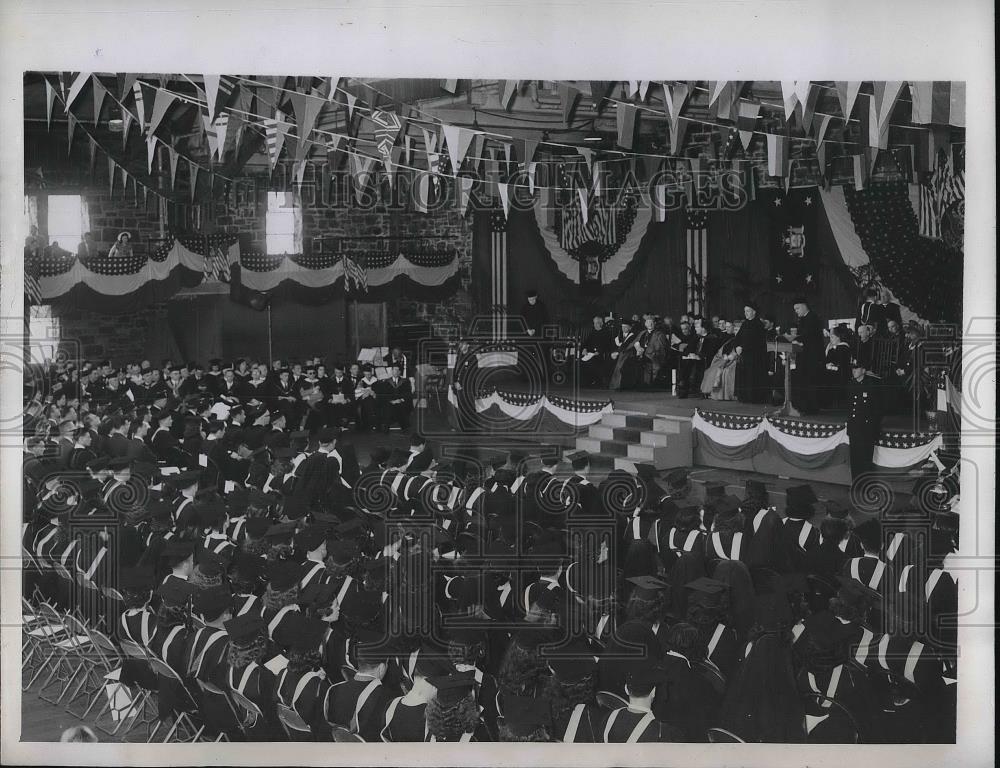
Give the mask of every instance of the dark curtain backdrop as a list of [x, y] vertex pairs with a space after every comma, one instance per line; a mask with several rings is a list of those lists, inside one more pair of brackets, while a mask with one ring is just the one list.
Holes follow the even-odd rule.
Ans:
[[[533, 211], [519, 211], [511, 209], [508, 225], [508, 250], [510, 311], [518, 312], [528, 289], [537, 289], [548, 305], [551, 315], [562, 324], [565, 332], [587, 326], [595, 310], [609, 308], [621, 316], [651, 311], [677, 317], [686, 310], [686, 236], [683, 211], [668, 211], [666, 223], [650, 223], [632, 263], [616, 281], [603, 287], [600, 297], [584, 296], [579, 285], [569, 280], [558, 269], [546, 251]], [[711, 211], [707, 216], [709, 261], [708, 294], [709, 313], [731, 318], [742, 318], [742, 303], [748, 298], [756, 299], [765, 313], [774, 315], [780, 325], [787, 327], [793, 321], [792, 294], [770, 291], [769, 203], [761, 199], [738, 211]], [[839, 253], [824, 213], [817, 216], [817, 241], [819, 294], [814, 298], [814, 309], [823, 319], [854, 316], [858, 293]], [[473, 278], [479, 312], [488, 312], [490, 289], [490, 211], [476, 211], [474, 226]], [[815, 205], [822, 205], [818, 189], [814, 195]]]

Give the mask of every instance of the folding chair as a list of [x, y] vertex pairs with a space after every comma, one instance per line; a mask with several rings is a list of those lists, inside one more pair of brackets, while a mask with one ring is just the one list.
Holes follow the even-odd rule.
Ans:
[[175, 709], [173, 723], [161, 743], [170, 743], [175, 734], [180, 735], [182, 727], [187, 733], [187, 737], [178, 737], [177, 743], [196, 743], [205, 727], [204, 725], [196, 726], [191, 714], [197, 712], [198, 704], [191, 695], [182, 678], [165, 661], [148, 652], [147, 657], [150, 665], [156, 674], [173, 682], [178, 686], [178, 690], [182, 692], [182, 700]]
[[627, 707], [629, 703], [628, 700], [614, 693], [606, 691], [598, 691], [596, 694], [596, 701], [598, 705], [604, 708], [613, 710], [623, 707]]
[[[857, 719], [851, 711], [841, 703], [822, 694], [811, 693], [804, 697], [807, 707], [817, 711], [823, 711], [827, 717], [811, 715], [807, 713], [805, 717], [806, 739], [807, 743], [861, 743], [860, 730]], [[834, 740], [825, 740], [816, 735], [815, 729], [821, 724], [826, 724], [828, 730], [832, 724], [839, 724], [843, 730], [842, 735]], [[816, 706], [808, 707], [811, 702]], [[834, 718], [833, 722], [828, 718]]]
[[284, 704], [279, 701], [276, 705], [278, 719], [289, 740], [296, 740], [292, 732], [298, 734], [299, 739], [305, 736], [312, 738], [312, 729], [297, 712], [291, 707]]
[[735, 734], [725, 729], [718, 727], [712, 727], [707, 729], [707, 735], [710, 743], [747, 743]]
[[727, 682], [724, 674], [718, 668], [715, 664], [707, 660], [696, 660], [691, 662], [692, 670], [709, 683], [714, 691], [721, 697], [725, 694]]
[[42, 641], [44, 624], [37, 612], [37, 608], [22, 595], [21, 601], [22, 611], [22, 681], [25, 674], [29, 679], [33, 679], [35, 673], [44, 657], [42, 653]]
[[349, 730], [341, 726], [333, 726], [332, 733], [334, 741], [344, 743], [359, 742], [364, 744], [365, 740], [360, 735], [353, 733]]
[[[155, 689], [144, 688], [141, 684], [136, 684], [132, 693], [132, 703], [120, 717], [118, 724], [113, 730], [109, 731], [101, 726], [98, 718], [96, 725], [99, 730], [108, 735], [114, 737], [119, 736], [119, 731], [127, 722], [130, 726], [121, 733], [122, 738], [130, 733], [138, 726], [146, 726], [147, 737], [145, 741], [150, 742], [157, 732], [162, 724], [157, 715], [151, 715], [150, 710], [151, 705], [155, 706], [157, 693]], [[142, 646], [124, 638], [119, 641], [124, 658], [133, 660], [151, 669], [148, 653]]]
[[[246, 737], [246, 731], [243, 722], [234, 705], [231, 696], [227, 692], [208, 682], [195, 678], [195, 682], [202, 696], [203, 702], [210, 698], [221, 703], [224, 703], [231, 717], [231, 727], [242, 736]], [[231, 741], [225, 728], [220, 728], [218, 736], [213, 741]], [[206, 719], [205, 728], [209, 726]]]
[[[82, 720], [87, 720], [96, 703], [105, 695], [105, 677], [121, 666], [122, 660], [121, 652], [108, 636], [96, 629], [86, 629], [90, 639], [89, 651], [91, 663], [87, 667], [76, 689], [66, 702], [66, 711]], [[81, 712], [75, 712], [71, 706], [82, 694], [87, 698], [87, 707]], [[109, 710], [111, 705], [110, 701], [104, 706]]]
[[240, 719], [241, 723], [241, 727], [245, 733], [251, 728], [264, 719], [264, 715], [259, 706], [244, 695], [235, 689], [230, 689], [229, 693], [233, 704], [241, 710], [243, 715]]
[[51, 604], [44, 602], [38, 606], [39, 615], [43, 623], [35, 632], [42, 645], [42, 650], [46, 655], [36, 673], [24, 688], [30, 688], [42, 673], [48, 672], [39, 689], [40, 698], [50, 703], [57, 703], [43, 694], [53, 684], [68, 683], [68, 670], [66, 664], [66, 652], [73, 644], [59, 646], [70, 637], [64, 619]]
[[56, 704], [61, 704], [75, 683], [74, 696], [67, 701], [67, 712], [69, 703], [74, 699], [87, 679], [92, 660], [92, 642], [86, 626], [76, 617], [71, 613], [65, 613], [63, 619], [67, 631], [66, 637], [56, 642], [56, 646], [64, 651], [63, 661], [66, 677], [59, 695], [53, 702], [43, 696], [44, 686], [39, 692], [39, 697]]

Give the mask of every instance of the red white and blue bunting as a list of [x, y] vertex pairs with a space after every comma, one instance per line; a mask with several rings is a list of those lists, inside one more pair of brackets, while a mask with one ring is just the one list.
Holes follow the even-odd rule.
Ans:
[[[692, 419], [692, 429], [708, 440], [718, 449], [732, 454], [731, 459], [746, 458], [776, 446], [781, 449], [785, 459], [794, 462], [797, 457], [804, 465], [812, 460], [832, 455], [840, 446], [849, 446], [846, 423], [828, 424], [781, 418], [736, 415], [722, 412], [705, 411], [698, 409]], [[912, 433], [884, 432], [877, 443], [874, 454], [874, 464], [880, 468], [898, 470], [907, 469], [921, 464], [944, 445], [940, 433]]]
[[[516, 421], [531, 421], [545, 412], [552, 415], [564, 424], [581, 429], [600, 422], [603, 415], [611, 413], [613, 409], [612, 401], [586, 401], [549, 395], [494, 390], [487, 393], [480, 393], [476, 398], [476, 411], [482, 413], [495, 407], [506, 416]], [[454, 393], [449, 390], [449, 402], [455, 407], [456, 401]]]

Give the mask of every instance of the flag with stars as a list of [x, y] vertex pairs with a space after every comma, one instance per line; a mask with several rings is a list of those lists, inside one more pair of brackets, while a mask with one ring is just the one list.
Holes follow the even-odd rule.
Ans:
[[767, 210], [770, 222], [771, 286], [775, 291], [800, 294], [814, 294], [818, 292], [817, 212], [819, 205], [819, 196], [815, 189], [793, 189], [787, 192], [777, 191], [758, 197], [758, 204]]

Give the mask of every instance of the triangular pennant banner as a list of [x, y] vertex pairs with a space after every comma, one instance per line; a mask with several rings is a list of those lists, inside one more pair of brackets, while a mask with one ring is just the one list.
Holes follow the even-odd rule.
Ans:
[[400, 132], [401, 124], [399, 116], [395, 112], [373, 109], [369, 117], [374, 124], [374, 136], [376, 148], [386, 165], [388, 171], [391, 151], [394, 146]]
[[96, 161], [96, 154], [97, 146], [96, 142], [92, 139], [90, 139], [89, 146], [90, 152], [89, 171], [93, 177]]
[[404, 163], [409, 166], [412, 166], [412, 137], [408, 135], [404, 135]]
[[93, 121], [95, 126], [99, 123], [107, 90], [96, 77], [93, 80], [93, 100], [94, 104]]
[[638, 93], [639, 89], [639, 80], [629, 80], [625, 89], [626, 97], [629, 98], [633, 98]]
[[197, 187], [198, 174], [200, 167], [196, 164], [190, 161], [189, 160], [190, 178], [190, 198], [193, 204], [195, 198]]
[[458, 177], [459, 185], [459, 197], [458, 204], [463, 215], [466, 213], [471, 199], [471, 191], [474, 181], [473, 177], [464, 176]]
[[55, 89], [50, 81], [46, 77], [45, 81], [46, 93], [46, 105], [47, 127], [50, 131], [51, 128], [51, 123], [54, 100], [56, 94]]
[[123, 101], [126, 97], [128, 93], [132, 90], [133, 86], [137, 79], [137, 75], [125, 73], [118, 75], [119, 95], [119, 99]]
[[134, 118], [133, 114], [127, 109], [123, 107], [122, 112], [123, 129], [122, 132], [122, 147], [124, 152], [127, 145], [131, 125]]
[[537, 164], [536, 162], [530, 162], [526, 164], [526, 170], [528, 178], [529, 190], [530, 195], [534, 195], [535, 187], [535, 175]]
[[497, 188], [501, 201], [505, 216], [509, 215], [509, 210], [510, 204], [509, 196], [510, 192], [508, 183], [501, 183], [497, 182]]
[[298, 143], [296, 153], [296, 157], [301, 160], [308, 152], [310, 135], [324, 103], [322, 99], [305, 93], [295, 92], [288, 96], [292, 102], [296, 120]]
[[586, 148], [582, 147], [578, 147], [577, 150], [578, 154], [582, 156], [585, 160], [587, 165], [588, 172], [591, 172], [593, 168], [593, 150]]
[[869, 131], [877, 131], [876, 141], [871, 144], [883, 149], [888, 147], [889, 122], [893, 110], [897, 102], [903, 86], [903, 81], [878, 81], [874, 83], [875, 90], [874, 97], [871, 101]]
[[639, 99], [642, 103], [646, 101], [648, 91], [651, 81], [639, 81]]
[[74, 114], [70, 112], [67, 112], [68, 128], [68, 145], [67, 154], [71, 153], [75, 131], [76, 123], [76, 118]]
[[620, 102], [616, 105], [617, 119], [618, 145], [629, 150], [633, 148], [636, 121], [637, 109], [635, 106]]
[[171, 185], [171, 189], [175, 189], [176, 181], [176, 173], [180, 154], [172, 147], [168, 147], [168, 157]]
[[519, 80], [505, 80], [503, 84], [501, 99], [501, 104], [506, 111], [510, 111], [515, 94], [519, 84]]
[[729, 81], [709, 81], [709, 105], [710, 107], [714, 106], [717, 101], [729, 84]]
[[816, 106], [821, 92], [821, 88], [814, 86], [810, 81], [806, 94], [802, 109], [803, 109], [802, 117], [803, 127], [807, 132], [810, 129], [814, 118]]
[[599, 161], [594, 161], [591, 173], [592, 175], [592, 190], [595, 198], [600, 198], [602, 195], [603, 171], [603, 163]]
[[454, 95], [457, 91], [458, 80], [456, 79], [441, 80], [441, 88], [446, 91]]
[[201, 118], [203, 126], [209, 146], [209, 154], [210, 158], [214, 158], [219, 153], [219, 141], [216, 127], [209, 114], [205, 113], [201, 113]]
[[346, 93], [346, 97], [348, 112], [348, 120], [353, 116], [353, 112], [357, 98], [356, 96], [350, 93]]
[[338, 76], [330, 76], [328, 80], [329, 80], [329, 88], [327, 98], [328, 101], [333, 101], [336, 96], [337, 92], [337, 87], [339, 83], [340, 77]]
[[153, 161], [156, 152], [157, 140], [155, 136], [149, 135], [146, 140], [147, 150], [147, 172], [151, 174], [152, 170]]
[[680, 113], [687, 100], [690, 93], [690, 89], [688, 83], [669, 84], [664, 82], [665, 102], [672, 123], [679, 119]]
[[116, 172], [116, 164], [114, 160], [110, 157], [108, 157], [109, 181], [109, 193], [113, 195], [115, 182]]
[[850, 119], [861, 85], [861, 81], [835, 81], [835, 85], [838, 98], [844, 119], [846, 120]]
[[147, 132], [151, 136], [156, 130], [162, 121], [167, 111], [176, 99], [174, 94], [157, 88], [154, 99], [153, 107]]
[[671, 121], [670, 144], [670, 148], [671, 154], [679, 154], [681, 148], [689, 125], [689, 120], [685, 118], [679, 118], [675, 121]]
[[75, 78], [66, 96], [65, 107], [68, 111], [82, 91], [91, 76], [90, 72], [79, 72]]
[[207, 103], [207, 110], [211, 120], [214, 120], [217, 114], [218, 106], [218, 96], [219, 92], [220, 76], [204, 74], [203, 76]]
[[744, 151], [748, 148], [753, 136], [754, 130], [761, 108], [759, 103], [755, 103], [740, 101], [738, 109], [737, 128]]
[[815, 136], [817, 147], [822, 146], [827, 131], [833, 116], [824, 114], [819, 116], [818, 122], [814, 121], [814, 125], [816, 125]]
[[136, 114], [138, 119], [140, 131], [145, 130], [145, 109], [141, 83], [137, 81], [133, 85], [133, 92], [136, 109]]
[[426, 127], [421, 127], [425, 144], [425, 148], [426, 152], [434, 152], [437, 150], [438, 138], [438, 133]]
[[795, 113], [795, 108], [799, 101], [797, 85], [798, 81], [780, 81], [780, 85], [782, 94], [782, 102], [786, 120], [791, 121]]
[[568, 125], [571, 121], [580, 92], [577, 88], [563, 83], [560, 87], [560, 93], [561, 97], [563, 122]]
[[459, 169], [468, 151], [470, 145], [475, 135], [473, 132], [457, 126], [443, 124], [442, 129], [447, 146], [452, 166], [452, 173], [457, 175]]
[[533, 161], [537, 148], [539, 142], [535, 140], [527, 139], [523, 141], [523, 155], [520, 159], [521, 162], [527, 164]]

